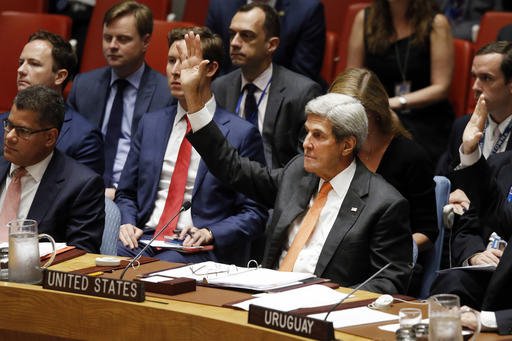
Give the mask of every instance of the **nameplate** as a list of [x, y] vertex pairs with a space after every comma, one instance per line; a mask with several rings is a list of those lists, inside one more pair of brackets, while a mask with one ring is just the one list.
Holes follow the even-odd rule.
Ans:
[[131, 281], [107, 278], [89, 276], [65, 272], [50, 270], [44, 270], [42, 285], [44, 289], [49, 289], [86, 295], [103, 297], [122, 300], [138, 302], [143, 302], [145, 298], [144, 283]]
[[334, 331], [332, 322], [314, 319], [307, 317], [280, 311], [255, 305], [250, 305], [249, 310], [248, 323], [253, 324], [267, 328], [319, 340], [334, 340]]

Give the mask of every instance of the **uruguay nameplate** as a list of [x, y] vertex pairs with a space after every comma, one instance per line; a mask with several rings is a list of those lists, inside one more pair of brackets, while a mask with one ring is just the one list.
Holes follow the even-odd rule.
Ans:
[[140, 282], [89, 276], [51, 270], [45, 270], [43, 274], [43, 280], [42, 284], [43, 288], [48, 289], [87, 295], [103, 297], [122, 300], [138, 302], [143, 302], [145, 298], [144, 283]]
[[276, 330], [310, 338], [318, 340], [334, 340], [334, 331], [332, 322], [320, 320], [276, 310], [255, 305], [250, 305], [249, 312], [248, 323]]

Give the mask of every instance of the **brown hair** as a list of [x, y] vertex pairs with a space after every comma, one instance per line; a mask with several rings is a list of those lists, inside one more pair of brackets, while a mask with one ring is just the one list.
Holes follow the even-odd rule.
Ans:
[[506, 83], [508, 83], [512, 78], [512, 42], [506, 41], [495, 41], [497, 42], [492, 42], [482, 47], [476, 52], [475, 56], [495, 53], [503, 55], [503, 59], [501, 63], [500, 68], [504, 76]]
[[[365, 22], [365, 30], [367, 41], [367, 47], [369, 52], [376, 53], [381, 53], [387, 49], [396, 37], [396, 32], [393, 26], [392, 18], [388, 0], [374, 0], [368, 9], [368, 16]], [[428, 0], [410, 0], [405, 16], [408, 18], [411, 25], [415, 31], [413, 37], [412, 43], [418, 45], [423, 45], [427, 43], [429, 39], [433, 20], [436, 14], [432, 1]]]
[[329, 92], [344, 94], [358, 99], [362, 104], [365, 109], [369, 119], [373, 118], [373, 120], [382, 133], [396, 136], [400, 135], [411, 139], [411, 134], [407, 131], [399, 120], [398, 116], [393, 112], [389, 106], [388, 96], [382, 84], [376, 75], [371, 71], [361, 68], [350, 68], [338, 75], [330, 87]]
[[135, 1], [123, 1], [111, 7], [104, 15], [103, 24], [107, 26], [111, 24], [115, 20], [128, 15], [132, 14], [135, 18], [137, 30], [140, 36], [143, 37], [147, 34], [151, 35], [153, 31], [153, 18], [151, 10], [146, 5], [139, 3]]

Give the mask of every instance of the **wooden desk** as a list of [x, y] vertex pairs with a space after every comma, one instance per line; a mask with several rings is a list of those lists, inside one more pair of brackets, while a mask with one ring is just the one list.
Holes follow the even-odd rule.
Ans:
[[[144, 303], [135, 303], [41, 289], [41, 286], [0, 282], [0, 301], [3, 309], [0, 315], [0, 339], [16, 336], [18, 340], [54, 340], [58, 338], [69, 340], [140, 340], [144, 339], [159, 340], [288, 340], [301, 340], [303, 338], [247, 324], [247, 312], [231, 309], [150, 297]], [[85, 255], [54, 266], [53, 270], [68, 271], [93, 265], [96, 255]], [[336, 338], [346, 340], [362, 340], [364, 339], [336, 331]], [[377, 296], [371, 293], [361, 293], [356, 299], [363, 299]]]
[[[140, 340], [144, 339], [157, 340], [276, 340], [302, 340], [303, 338], [247, 324], [247, 312], [226, 308], [147, 296], [147, 300], [142, 303], [135, 303], [42, 289], [40, 286], [0, 282], [0, 301], [3, 308], [0, 314], [0, 339], [31, 340]], [[92, 266], [97, 255], [88, 254], [51, 267], [53, 270], [69, 271]], [[336, 331], [335, 335], [338, 340], [366, 340], [361, 337]], [[377, 294], [361, 291], [352, 300], [360, 300], [379, 297]], [[497, 339], [497, 334], [491, 334], [492, 338], [478, 338], [484, 340]], [[351, 289], [339, 289], [346, 294]]]

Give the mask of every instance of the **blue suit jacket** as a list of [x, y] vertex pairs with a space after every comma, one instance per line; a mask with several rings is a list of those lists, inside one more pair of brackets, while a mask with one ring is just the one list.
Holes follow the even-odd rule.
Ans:
[[[278, 0], [275, 7], [280, 17], [281, 30], [279, 47], [273, 57], [273, 61], [294, 71], [307, 76], [316, 81], [320, 80], [320, 72], [323, 61], [326, 29], [323, 4], [318, 0]], [[224, 71], [231, 71], [231, 63], [229, 59], [229, 27], [232, 19], [238, 8], [247, 3], [247, 0], [210, 0], [206, 25], [216, 33], [220, 35], [224, 43], [226, 59], [226, 67]]]
[[[84, 116], [96, 126], [101, 128], [104, 112], [108, 98], [111, 75], [111, 67], [105, 67], [81, 74], [78, 74], [75, 78], [67, 102], [69, 106]], [[132, 124], [132, 137], [137, 130], [137, 126], [140, 119], [144, 113], [157, 110], [169, 106], [171, 102], [171, 97], [166, 78], [146, 65], [139, 88], [136, 99]]]
[[[82, 165], [55, 149], [54, 154], [43, 176], [29, 211], [27, 218], [37, 220], [39, 233], [46, 233], [50, 235], [58, 242], [65, 242], [69, 245], [73, 245], [89, 252], [99, 253], [104, 226], [104, 190], [102, 178], [87, 167]], [[2, 157], [0, 159], [0, 183], [3, 184], [12, 164]]]
[[[67, 108], [65, 115], [63, 124], [61, 128], [57, 142], [56, 148], [63, 152], [70, 157], [87, 166], [100, 175], [103, 175], [104, 167], [104, 161], [103, 138], [100, 131], [78, 113], [70, 108]], [[3, 147], [4, 130], [0, 129], [0, 138]], [[9, 113], [4, 113], [0, 115], [0, 121], [8, 117]]]
[[[191, 211], [193, 223], [197, 227], [209, 227], [214, 236], [216, 258], [222, 262], [242, 264], [248, 255], [250, 243], [254, 238], [263, 233], [267, 215], [266, 209], [240, 194], [221, 182], [209, 172], [202, 159], [197, 172], [193, 191]], [[116, 201], [121, 211], [121, 224], [129, 223], [143, 229], [153, 211], [165, 152], [177, 110], [176, 105], [144, 115], [134, 138], [116, 194]], [[243, 155], [264, 164], [264, 156], [261, 138], [256, 128], [249, 123], [219, 108], [215, 112], [214, 119], [228, 140]]]

